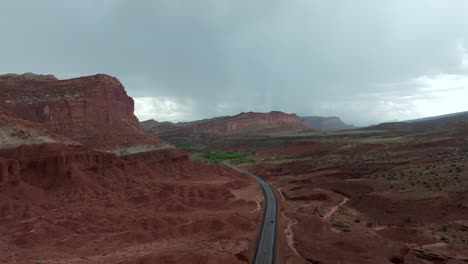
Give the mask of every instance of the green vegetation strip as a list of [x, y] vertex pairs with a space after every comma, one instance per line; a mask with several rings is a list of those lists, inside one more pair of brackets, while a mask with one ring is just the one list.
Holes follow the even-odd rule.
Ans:
[[176, 145], [176, 147], [194, 154], [194, 159], [200, 161], [205, 162], [211, 164], [215, 164], [223, 162], [221, 161], [229, 160], [232, 164], [255, 163], [255, 161], [252, 157], [256, 153], [253, 151], [235, 151], [217, 150], [213, 150], [191, 146], [184, 144]]
[[332, 225], [332, 226], [337, 227], [341, 229], [342, 229], [342, 231], [346, 232], [350, 232], [351, 230], [351, 226], [342, 222], [336, 221], [331, 221]]

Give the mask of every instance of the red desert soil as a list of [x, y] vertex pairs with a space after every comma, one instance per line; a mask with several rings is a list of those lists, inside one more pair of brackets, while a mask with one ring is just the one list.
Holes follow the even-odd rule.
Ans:
[[52, 144], [23, 145], [10, 149], [0, 149], [0, 263], [101, 263], [247, 263], [252, 254], [261, 214], [258, 203], [262, 198], [262, 194], [255, 182], [248, 177], [222, 166], [214, 166], [191, 161], [184, 152], [172, 149], [142, 153], [121, 157], [108, 153], [94, 151], [78, 145]]
[[280, 206], [279, 259], [280, 263], [361, 264], [399, 263], [412, 264], [437, 264], [468, 263], [468, 171], [466, 165], [468, 158], [468, 143], [466, 136], [467, 123], [456, 123], [432, 130], [362, 131], [340, 132], [325, 134], [312, 133], [306, 134], [300, 133], [280, 136], [239, 139], [223, 142], [232, 149], [257, 150], [256, 165], [243, 165], [248, 170], [264, 178], [275, 188]]
[[134, 109], [134, 100], [128, 96], [124, 88], [118, 79], [104, 74], [82, 77], [65, 80], [59, 80], [49, 75], [41, 75], [29, 74], [21, 75], [9, 74], [0, 76], [0, 110], [12, 113], [24, 119], [44, 125], [51, 132], [65, 136], [88, 146], [98, 149], [116, 149], [139, 145], [149, 145], [157, 147], [165, 144], [156, 137], [146, 134], [133, 113]]

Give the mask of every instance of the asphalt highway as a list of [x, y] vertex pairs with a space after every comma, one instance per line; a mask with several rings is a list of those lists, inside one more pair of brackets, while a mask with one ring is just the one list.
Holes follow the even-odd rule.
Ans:
[[253, 264], [272, 264], [275, 262], [277, 219], [277, 204], [274, 193], [268, 183], [267, 183], [259, 177], [249, 172], [243, 170], [227, 162], [223, 163], [233, 169], [243, 173], [247, 174], [256, 180], [259, 184], [263, 190], [265, 197], [265, 206], [264, 217], [259, 234], [257, 241], [257, 246], [253, 262]]

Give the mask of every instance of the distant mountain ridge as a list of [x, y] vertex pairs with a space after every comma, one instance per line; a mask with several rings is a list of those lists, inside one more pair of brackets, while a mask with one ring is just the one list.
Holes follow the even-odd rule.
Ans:
[[198, 121], [177, 123], [150, 121], [152, 120], [142, 122], [142, 125], [146, 131], [157, 135], [173, 143], [179, 143], [202, 144], [215, 139], [232, 136], [264, 134], [284, 132], [298, 132], [311, 130], [303, 124], [300, 117], [295, 114], [289, 114], [277, 111], [273, 111], [266, 113], [260, 113], [252, 112], [242, 113], [233, 116], [217, 117]]
[[163, 132], [166, 132], [172, 130], [177, 129], [181, 127], [178, 123], [174, 123], [167, 121], [160, 122], [153, 119], [149, 120], [147, 120], [140, 123], [144, 130], [151, 133], [156, 134]]
[[461, 121], [468, 120], [468, 111], [462, 111], [464, 112], [459, 112], [441, 115], [410, 120], [405, 121], [403, 122], [410, 123], [420, 123], [436, 125], [443, 125], [453, 121]]
[[468, 121], [468, 111], [464, 111], [466, 112], [461, 112], [453, 113], [442, 115], [410, 120], [398, 122], [387, 122], [371, 126], [365, 129], [377, 129], [390, 130], [413, 129], [429, 129], [444, 126], [450, 123]]
[[335, 116], [328, 117], [314, 116], [303, 116], [305, 117], [301, 117], [302, 123], [308, 127], [312, 129], [315, 129], [323, 131], [334, 131], [352, 129], [357, 128], [353, 125], [344, 123], [339, 117]]

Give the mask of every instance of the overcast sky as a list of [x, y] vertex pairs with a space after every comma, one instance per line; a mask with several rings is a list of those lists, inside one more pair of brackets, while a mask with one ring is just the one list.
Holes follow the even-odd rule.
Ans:
[[135, 100], [137, 116], [142, 120], [147, 119], [178, 121], [236, 114], [240, 112], [277, 110], [305, 115], [340, 116], [346, 122], [363, 125], [392, 120], [402, 120], [468, 110], [468, 1], [394, 0], [390, 1], [302, 0], [127, 0], [82, 0], [78, 1], [48, 0], [0, 0], [0, 73], [29, 72], [53, 74], [60, 78], [66, 78], [101, 73], [105, 73], [118, 77]]

